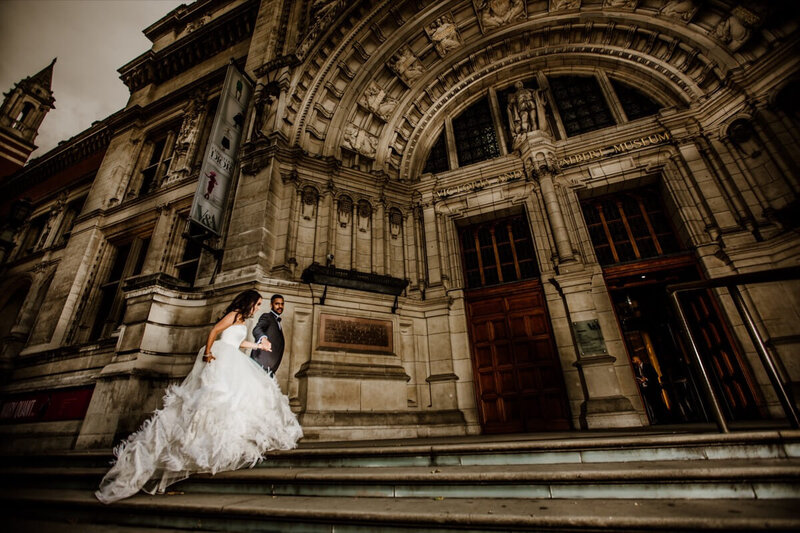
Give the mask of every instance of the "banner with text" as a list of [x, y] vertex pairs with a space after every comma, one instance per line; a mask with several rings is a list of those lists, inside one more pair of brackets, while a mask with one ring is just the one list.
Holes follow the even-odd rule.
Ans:
[[195, 194], [190, 216], [191, 220], [218, 235], [231, 182], [231, 178], [237, 161], [238, 150], [243, 131], [247, 106], [253, 90], [251, 82], [233, 65], [229, 65], [200, 171], [197, 190]]

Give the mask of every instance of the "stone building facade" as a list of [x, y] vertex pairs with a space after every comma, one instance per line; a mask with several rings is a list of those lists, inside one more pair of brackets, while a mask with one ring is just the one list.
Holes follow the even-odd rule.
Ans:
[[[794, 95], [798, 86], [798, 20], [790, 3], [669, 0], [350, 1], [200, 0], [171, 12], [145, 30], [153, 49], [119, 69], [132, 94], [127, 107], [97, 126], [108, 132], [107, 148], [49, 279], [46, 305], [31, 287], [21, 298], [26, 333], [9, 352], [2, 412], [7, 443], [76, 448], [109, 447], [157, 407], [165, 386], [185, 375], [212, 324], [235, 294], [246, 288], [284, 295], [287, 348], [277, 378], [311, 439], [406, 437], [629, 427], [709, 420], [709, 406], [666, 290], [668, 284], [797, 266], [800, 255], [797, 212], [800, 118]], [[778, 401], [726, 290], [700, 290], [682, 298], [725, 415], [730, 420], [766, 420], [783, 416]], [[190, 220], [190, 209], [226, 69], [231, 62], [251, 78], [255, 86], [220, 236], [204, 234]], [[800, 382], [798, 355], [800, 292], [796, 281], [744, 286], [745, 299], [778, 359], [785, 382]], [[10, 275], [29, 276], [46, 258], [7, 259], [4, 295], [17, 286]], [[36, 414], [44, 396], [51, 405], [83, 398], [84, 408], [67, 420]]]

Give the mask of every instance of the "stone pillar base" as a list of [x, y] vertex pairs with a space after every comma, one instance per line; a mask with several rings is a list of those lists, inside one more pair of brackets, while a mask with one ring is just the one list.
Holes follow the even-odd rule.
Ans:
[[584, 402], [581, 406], [581, 416], [580, 414], [581, 425], [588, 429], [610, 428], [643, 427], [642, 420], [640, 416], [635, 410], [632, 404], [628, 398], [623, 396], [590, 399]]

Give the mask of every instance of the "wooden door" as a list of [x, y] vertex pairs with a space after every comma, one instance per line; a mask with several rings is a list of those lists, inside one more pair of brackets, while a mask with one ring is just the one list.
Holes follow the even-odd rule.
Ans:
[[483, 430], [487, 433], [510, 433], [570, 429], [570, 420], [562, 370], [553, 338], [551, 326], [545, 305], [544, 292], [538, 279], [469, 291], [466, 299], [478, 407]]

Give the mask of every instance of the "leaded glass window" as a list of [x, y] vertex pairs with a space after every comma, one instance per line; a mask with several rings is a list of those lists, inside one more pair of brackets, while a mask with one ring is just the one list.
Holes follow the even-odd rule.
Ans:
[[436, 173], [445, 171], [449, 169], [445, 133], [443, 129], [428, 155], [423, 171], [423, 173]]
[[659, 110], [661, 106], [639, 90], [613, 79], [612, 78], [611, 82], [628, 119], [632, 120], [656, 114]]
[[500, 155], [498, 143], [487, 98], [483, 98], [471, 106], [453, 120], [453, 127], [459, 164], [462, 166], [497, 157]]
[[567, 135], [571, 136], [592, 131], [616, 124], [612, 117], [598, 81], [593, 77], [566, 76], [549, 78], [550, 86], [560, 113]]

